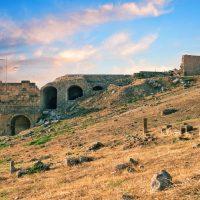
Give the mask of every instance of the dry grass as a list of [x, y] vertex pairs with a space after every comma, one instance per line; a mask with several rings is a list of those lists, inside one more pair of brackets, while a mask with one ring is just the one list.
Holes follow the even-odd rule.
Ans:
[[[19, 137], [10, 141], [12, 145], [0, 149], [0, 199], [4, 200], [16, 199], [45, 200], [119, 200], [124, 193], [131, 194], [142, 200], [161, 200], [200, 199], [200, 161], [199, 157], [200, 149], [193, 149], [194, 144], [200, 143], [197, 130], [193, 132], [193, 139], [188, 141], [177, 141], [174, 135], [164, 136], [160, 134], [160, 128], [167, 123], [171, 123], [175, 127], [179, 128], [180, 124], [186, 121], [198, 128], [200, 121], [200, 89], [197, 84], [195, 87], [185, 90], [181, 88], [176, 88], [166, 93], [156, 95], [160, 102], [156, 103], [153, 97], [137, 103], [137, 109], [135, 105], [128, 105], [122, 114], [119, 107], [111, 109], [106, 109], [97, 113], [89, 114], [88, 116], [71, 119], [61, 123], [50, 133], [52, 136], [51, 140], [41, 145], [28, 145], [38, 137], [24, 138], [23, 140]], [[43, 173], [28, 175], [18, 178], [14, 175], [9, 175], [9, 160], [12, 159], [16, 162], [17, 167], [23, 167], [32, 166], [32, 158], [43, 158], [43, 162], [47, 163], [51, 163], [51, 170]], [[150, 182], [153, 174], [165, 168], [173, 177], [174, 186], [166, 191], [150, 194]], [[129, 149], [123, 151], [123, 147], [131, 142], [131, 136], [136, 135], [142, 135], [142, 119], [148, 116], [150, 133], [155, 135], [157, 139], [156, 143], [152, 142]], [[137, 159], [144, 169], [137, 168], [136, 173], [121, 172], [123, 173], [113, 173], [116, 165], [127, 162], [129, 158]], [[67, 167], [63, 161], [69, 153], [73, 156], [86, 155], [94, 157], [95, 161], [89, 163], [85, 163], [75, 167]], [[88, 146], [95, 141], [100, 141], [107, 146], [95, 152], [87, 152]], [[162, 109], [168, 107], [177, 107], [179, 111], [169, 116], [161, 117], [160, 113]], [[68, 127], [74, 128], [72, 133], [63, 128], [66, 123]], [[54, 134], [59, 131], [59, 126], [62, 131], [58, 134]]]

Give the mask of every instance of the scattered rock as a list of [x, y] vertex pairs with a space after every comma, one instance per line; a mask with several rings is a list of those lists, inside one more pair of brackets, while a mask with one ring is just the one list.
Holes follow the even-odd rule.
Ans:
[[85, 162], [90, 162], [94, 160], [94, 158], [86, 156], [81, 156], [78, 158], [68, 158], [65, 160], [66, 164], [70, 167], [78, 165]]
[[81, 156], [79, 159], [80, 164], [81, 163], [86, 162], [90, 162], [94, 160], [94, 158], [85, 156]]
[[163, 170], [162, 171], [154, 175], [151, 181], [151, 190], [152, 192], [161, 191], [166, 189], [172, 186], [173, 185], [172, 181], [172, 177], [171, 176], [167, 171]]
[[134, 196], [126, 194], [123, 194], [122, 196], [122, 200], [134, 200]]
[[26, 174], [26, 171], [24, 170], [20, 170], [16, 172], [17, 179], [18, 178], [19, 178]]
[[97, 142], [93, 144], [89, 147], [89, 151], [95, 151], [100, 149], [104, 147], [104, 143], [103, 145], [101, 142]]
[[130, 158], [129, 161], [129, 162], [135, 166], [136, 166], [140, 163], [138, 161], [133, 159], [134, 158]]
[[177, 109], [173, 108], [167, 108], [169, 109], [164, 109], [161, 113], [162, 116], [164, 116], [172, 114], [178, 111]]
[[28, 174], [31, 174], [41, 172], [50, 170], [50, 169], [49, 165], [47, 165], [40, 161], [37, 161], [34, 165], [26, 170], [27, 175]]
[[15, 171], [16, 173], [16, 169], [14, 165], [14, 161], [10, 161], [10, 172], [12, 175]]
[[79, 163], [80, 165], [80, 162], [78, 158], [68, 158], [67, 157], [66, 162], [69, 167], [78, 165]]
[[129, 167], [128, 163], [123, 163], [125, 164], [119, 164], [115, 167], [115, 171], [118, 172], [120, 172], [128, 168]]
[[126, 170], [130, 173], [132, 173], [136, 172], [136, 169], [135, 171], [134, 166], [136, 166], [140, 163], [132, 158], [130, 158], [128, 163], [118, 164], [115, 168], [115, 172], [121, 172], [125, 170]]

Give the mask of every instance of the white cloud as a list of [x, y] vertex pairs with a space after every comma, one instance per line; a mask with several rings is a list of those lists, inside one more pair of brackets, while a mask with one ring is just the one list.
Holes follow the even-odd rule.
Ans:
[[94, 9], [89, 9], [83, 10], [79, 12], [75, 12], [70, 14], [64, 13], [58, 16], [47, 16], [42, 19], [33, 19], [29, 21], [24, 24], [18, 24], [11, 20], [5, 19], [0, 19], [0, 43], [1, 47], [7, 46], [7, 47], [15, 45], [24, 44], [49, 44], [56, 41], [62, 40], [66, 37], [74, 34], [86, 28], [106, 23], [113, 21], [132, 19], [144, 17], [156, 17], [161, 15], [165, 13], [169, 0], [144, 0], [137, 3], [131, 2], [118, 5], [108, 4], [103, 5], [98, 8]]
[[92, 46], [86, 46], [80, 49], [68, 49], [63, 51], [58, 54], [58, 59], [60, 59], [66, 62], [79, 62], [83, 60], [86, 60], [94, 55], [97, 51], [97, 49]]
[[131, 56], [144, 51], [148, 49], [156, 40], [158, 38], [158, 34], [152, 34], [145, 36], [138, 41], [137, 42], [133, 42], [130, 34], [128, 33], [123, 32], [114, 35], [109, 38], [104, 42], [103, 50], [104, 52], [106, 48], [109, 53], [110, 54], [114, 54], [114, 55], [119, 57], [119, 56], [123, 57], [127, 56]]

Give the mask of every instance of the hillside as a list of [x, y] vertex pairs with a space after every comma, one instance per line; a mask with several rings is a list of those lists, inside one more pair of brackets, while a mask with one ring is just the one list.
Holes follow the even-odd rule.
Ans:
[[[17, 199], [42, 200], [121, 200], [123, 194], [133, 195], [134, 199], [149, 200], [155, 199], [160, 200], [166, 199], [171, 200], [192, 200], [200, 199], [200, 160], [199, 156], [200, 148], [193, 148], [199, 144], [200, 108], [200, 77], [195, 77], [192, 86], [184, 89], [181, 84], [173, 85], [172, 81], [164, 78], [149, 83], [144, 80], [138, 80], [127, 86], [118, 86], [110, 85], [107, 90], [98, 92], [95, 96], [88, 99], [83, 99], [75, 105], [69, 118], [50, 125], [46, 127], [41, 126], [23, 132], [13, 137], [0, 137], [0, 199], [5, 200]], [[151, 180], [154, 174], [165, 169], [173, 177], [173, 186], [163, 191], [151, 193], [150, 188]], [[15, 160], [16, 168], [24, 168], [32, 166], [38, 159], [50, 166], [50, 170], [44, 172], [27, 174], [18, 178], [15, 173], [11, 175], [9, 169], [10, 160]], [[94, 160], [70, 167], [65, 164], [65, 158], [88, 156]], [[139, 163], [132, 172], [125, 170], [116, 171], [116, 166], [128, 162], [131, 157]], [[181, 137], [179, 133], [180, 128], [185, 122], [195, 128]], [[96, 141], [103, 143], [104, 147], [96, 151], [89, 151], [88, 148]], [[148, 118], [148, 135], [143, 135], [143, 118]], [[168, 124], [172, 125], [172, 130], [167, 134], [161, 134], [161, 128]], [[164, 117], [161, 113], [165, 108], [173, 108], [177, 111]], [[161, 84], [164, 88], [163, 92], [155, 83]]]

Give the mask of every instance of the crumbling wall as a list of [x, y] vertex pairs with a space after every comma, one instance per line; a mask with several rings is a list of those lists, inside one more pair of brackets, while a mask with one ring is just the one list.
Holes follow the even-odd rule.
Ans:
[[13, 118], [19, 116], [23, 116], [30, 120], [30, 125], [32, 126], [36, 123], [37, 119], [40, 114], [40, 96], [39, 90], [35, 84], [36, 83], [30, 83], [30, 81], [23, 81], [20, 83], [7, 83], [7, 84], [0, 82], [0, 131], [0, 135], [10, 135], [12, 131], [12, 120]]
[[68, 90], [69, 92], [70, 87], [76, 86], [81, 88], [83, 93], [83, 97], [81, 98], [85, 98], [95, 94], [97, 88], [104, 90], [105, 89], [111, 84], [117, 85], [121, 86], [130, 84], [133, 80], [133, 76], [129, 75], [68, 75], [61, 77], [57, 78], [54, 82], [49, 83], [42, 88], [41, 91], [41, 104], [42, 102], [41, 109], [44, 110], [45, 108], [45, 101], [44, 96], [45, 88], [49, 87], [53, 87], [57, 89], [57, 111], [63, 113], [67, 112], [67, 109], [73, 105], [79, 98], [72, 100], [69, 99], [69, 95]]
[[181, 67], [183, 71], [183, 75], [188, 76], [200, 75], [200, 56], [187, 55], [183, 55], [182, 60], [182, 62]]

